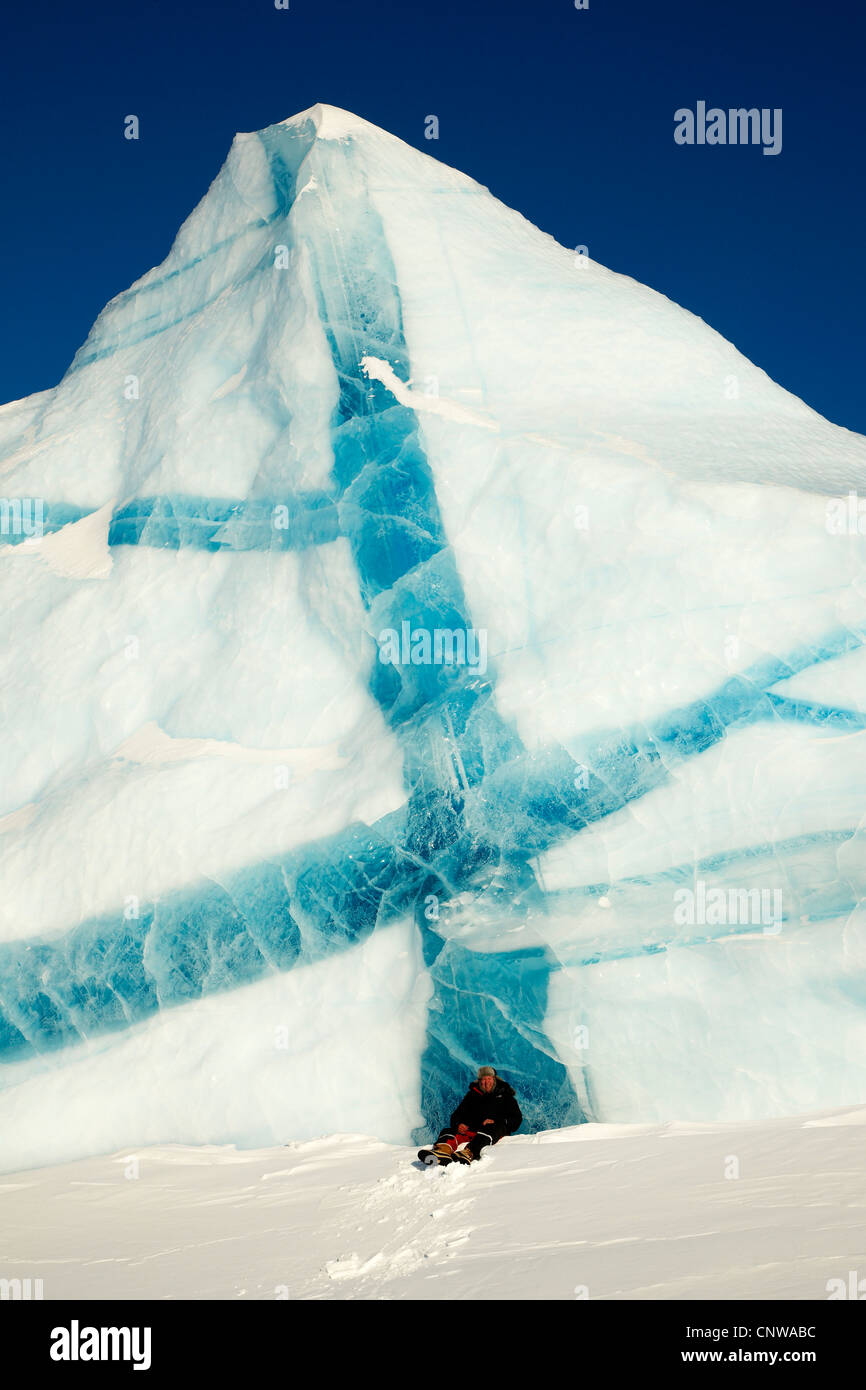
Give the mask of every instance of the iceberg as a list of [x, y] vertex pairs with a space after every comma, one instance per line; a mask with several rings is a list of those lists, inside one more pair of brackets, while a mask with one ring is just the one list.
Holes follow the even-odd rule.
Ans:
[[554, 242], [472, 180], [346, 112], [320, 105], [260, 132], [237, 135], [225, 164], [160, 265], [107, 305], [57, 388], [0, 407], [3, 740], [0, 827], [0, 1164], [5, 1170], [152, 1142], [266, 1144], [342, 1131], [421, 1141], [446, 1118], [472, 1067], [492, 1061], [517, 1088], [529, 1131], [586, 1122], [745, 1121], [866, 1100], [866, 874], [861, 786], [866, 772], [866, 558], [857, 502], [866, 485], [866, 439], [823, 421], [699, 319], [648, 288]]

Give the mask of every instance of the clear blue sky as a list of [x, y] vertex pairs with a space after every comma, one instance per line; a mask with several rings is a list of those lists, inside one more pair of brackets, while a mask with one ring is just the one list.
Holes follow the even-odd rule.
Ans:
[[[564, 0], [290, 0], [289, 11], [277, 11], [272, 0], [137, 0], [133, 3], [8, 0], [0, 24], [0, 86], [2, 215], [0, 401], [56, 384], [104, 303], [165, 256], [178, 227], [207, 189], [238, 130], [258, 129], [321, 101], [348, 108], [474, 177], [565, 245], [586, 244], [596, 260], [647, 283], [703, 317], [773, 377], [835, 422], [866, 433], [863, 334], [864, 299], [863, 10], [852, 0], [724, 0], [591, 0], [587, 12]], [[782, 154], [764, 157], [759, 147], [677, 147], [673, 112], [702, 100], [720, 107], [783, 108]], [[123, 139], [123, 117], [140, 116], [141, 140]], [[424, 116], [440, 117], [440, 141], [424, 141]]]

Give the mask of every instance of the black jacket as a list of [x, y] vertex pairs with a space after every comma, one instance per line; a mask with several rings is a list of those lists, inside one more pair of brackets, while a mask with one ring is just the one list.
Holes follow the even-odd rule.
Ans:
[[492, 1092], [484, 1093], [476, 1081], [471, 1084], [467, 1093], [450, 1117], [450, 1127], [455, 1130], [462, 1123], [475, 1132], [489, 1132], [494, 1126], [483, 1126], [484, 1119], [492, 1119], [496, 1130], [503, 1134], [513, 1133], [522, 1123], [522, 1115], [513, 1088], [498, 1076]]

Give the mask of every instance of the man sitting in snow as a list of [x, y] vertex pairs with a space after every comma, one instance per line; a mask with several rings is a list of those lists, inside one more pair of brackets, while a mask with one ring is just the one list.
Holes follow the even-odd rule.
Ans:
[[522, 1116], [513, 1088], [499, 1077], [493, 1066], [481, 1066], [466, 1095], [451, 1116], [449, 1126], [438, 1135], [433, 1151], [440, 1159], [454, 1159], [467, 1163], [477, 1160], [485, 1147], [496, 1143], [503, 1137], [514, 1132], [522, 1123]]

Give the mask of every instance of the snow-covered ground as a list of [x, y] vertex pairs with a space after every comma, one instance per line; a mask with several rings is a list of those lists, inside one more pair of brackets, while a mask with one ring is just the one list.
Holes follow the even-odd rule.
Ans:
[[411, 1149], [356, 1135], [337, 1135], [269, 1150], [164, 1146], [4, 1176], [0, 1181], [0, 1278], [42, 1279], [44, 1299], [554, 1299], [822, 1299], [866, 1276], [866, 1186], [863, 1153], [866, 1108], [743, 1125], [585, 1126], [508, 1139], [475, 1168], [423, 1169]]

